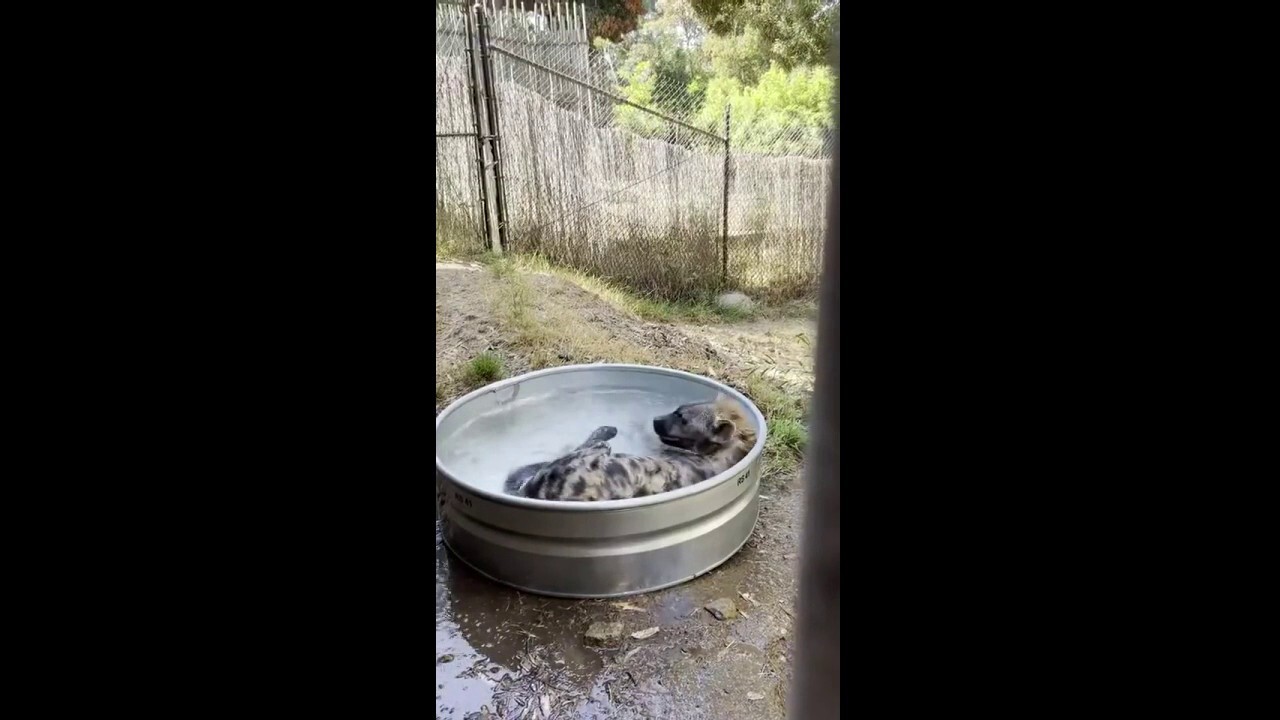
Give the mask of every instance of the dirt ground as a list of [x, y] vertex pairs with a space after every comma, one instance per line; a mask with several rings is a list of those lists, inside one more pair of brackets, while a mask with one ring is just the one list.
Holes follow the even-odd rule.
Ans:
[[[740, 552], [709, 574], [670, 589], [617, 600], [563, 600], [522, 593], [482, 578], [447, 553], [436, 523], [436, 718], [708, 718], [761, 719], [784, 718], [791, 668], [799, 522], [804, 496], [798, 473], [767, 473], [761, 485], [761, 512], [754, 533]], [[812, 320], [776, 319], [704, 326], [666, 325], [631, 318], [587, 291], [552, 275], [523, 275], [536, 298], [538, 320], [582, 323], [559, 337], [574, 338], [597, 332], [599, 343], [567, 342], [552, 355], [563, 364], [615, 360], [612, 353], [713, 376], [733, 383], [764, 366], [801, 385], [811, 386]], [[457, 368], [486, 349], [503, 357], [507, 375], [519, 374], [535, 366], [503, 315], [503, 283], [509, 281], [478, 265], [436, 264], [437, 413], [467, 388], [456, 386]], [[601, 621], [623, 622], [625, 636], [617, 648], [588, 648], [582, 638], [589, 625]], [[703, 606], [718, 598], [732, 598], [743, 614], [734, 620], [716, 620]], [[642, 640], [630, 639], [629, 633], [656, 627], [658, 632]], [[441, 385], [451, 389], [441, 398]]]
[[699, 337], [722, 356], [737, 358], [739, 366], [765, 373], [770, 377], [779, 379], [785, 383], [811, 392], [813, 383], [813, 366], [812, 343], [816, 334], [816, 321], [809, 319], [784, 318], [755, 320], [746, 322], [711, 325], [682, 325], [682, 330], [688, 334]]

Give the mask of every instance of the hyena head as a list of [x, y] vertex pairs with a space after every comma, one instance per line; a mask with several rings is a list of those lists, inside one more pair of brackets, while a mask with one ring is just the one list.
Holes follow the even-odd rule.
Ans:
[[711, 455], [727, 450], [740, 451], [739, 459], [755, 445], [756, 434], [751, 423], [738, 403], [727, 397], [720, 395], [714, 401], [682, 405], [672, 413], [656, 417], [653, 421], [654, 431], [665, 444], [706, 455]]

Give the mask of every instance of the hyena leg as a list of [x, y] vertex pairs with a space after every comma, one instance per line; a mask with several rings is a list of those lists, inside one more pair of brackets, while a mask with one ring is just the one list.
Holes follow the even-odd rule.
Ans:
[[587, 439], [575, 451], [580, 451], [595, 446], [605, 444], [609, 440], [616, 436], [617, 432], [616, 427], [610, 426], [601, 426], [591, 433]]
[[[543, 492], [543, 486], [550, 482], [552, 487], [559, 487], [564, 484], [566, 473], [572, 472], [573, 468], [580, 468], [597, 458], [611, 456], [611, 450], [606, 442], [598, 442], [545, 465], [540, 469], [520, 487], [516, 494], [526, 497], [534, 498], [547, 497]], [[561, 499], [556, 496], [548, 499]], [[553, 492], [559, 494], [559, 490]]]
[[540, 462], [527, 465], [517, 469], [509, 474], [504, 484], [504, 491], [508, 494], [520, 495], [522, 486], [542, 468], [549, 464], [545, 462]]
[[[504, 484], [504, 491], [509, 494], [524, 495], [522, 489], [526, 482], [535, 476], [539, 470], [546, 466], [548, 462], [528, 464], [510, 473]], [[607, 441], [616, 436], [617, 432], [616, 426], [601, 426], [591, 433], [587, 439], [570, 454], [581, 452], [585, 450], [602, 450], [609, 453]]]

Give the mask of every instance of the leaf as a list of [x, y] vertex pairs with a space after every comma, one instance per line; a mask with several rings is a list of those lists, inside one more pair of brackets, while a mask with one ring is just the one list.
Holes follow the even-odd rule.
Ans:
[[642, 640], [653, 636], [659, 631], [659, 627], [655, 626], [632, 633], [630, 636], [635, 639]]

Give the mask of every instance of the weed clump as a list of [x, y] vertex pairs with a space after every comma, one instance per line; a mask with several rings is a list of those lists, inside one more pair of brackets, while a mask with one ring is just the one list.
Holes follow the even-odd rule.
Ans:
[[470, 383], [475, 384], [496, 381], [504, 375], [504, 366], [501, 358], [494, 353], [486, 351], [475, 357], [466, 365], [465, 376]]

